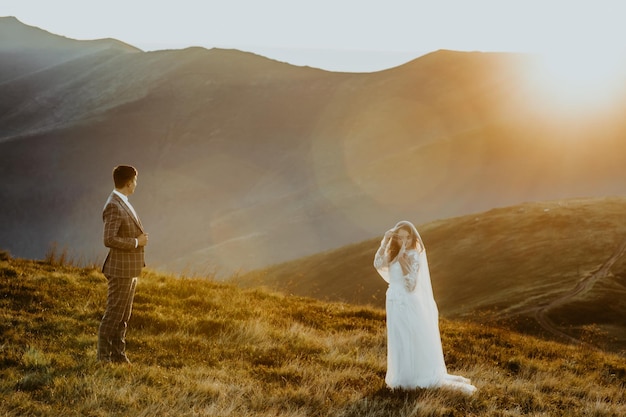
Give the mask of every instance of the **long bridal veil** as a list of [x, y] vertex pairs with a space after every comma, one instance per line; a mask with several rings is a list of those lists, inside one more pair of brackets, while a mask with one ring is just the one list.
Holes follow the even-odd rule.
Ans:
[[[375, 256], [374, 265], [380, 275], [389, 285], [386, 298], [387, 324], [388, 335], [387, 346], [388, 362], [386, 382], [390, 388], [447, 387], [458, 389], [469, 394], [473, 393], [476, 389], [467, 378], [448, 374], [444, 359], [439, 329], [439, 317], [438, 308], [433, 295], [426, 251], [420, 235], [414, 225], [407, 221], [401, 221], [386, 233]], [[403, 284], [406, 277], [396, 259], [387, 259], [389, 245], [393, 235], [401, 228], [410, 228], [418, 242], [416, 252], [411, 256], [418, 262], [414, 269], [417, 281], [414, 291], [407, 290]]]

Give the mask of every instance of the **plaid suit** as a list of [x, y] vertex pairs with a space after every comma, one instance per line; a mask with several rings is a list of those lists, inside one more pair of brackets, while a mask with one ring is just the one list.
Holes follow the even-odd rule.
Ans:
[[137, 279], [145, 265], [144, 260], [144, 246], [135, 247], [137, 237], [144, 233], [142, 224], [117, 194], [112, 193], [107, 200], [103, 211], [104, 233], [104, 245], [110, 249], [102, 268], [104, 274], [108, 281], [108, 290], [106, 310], [99, 328], [98, 347], [98, 360], [109, 361], [126, 362], [125, 347], [125, 339], [127, 324], [131, 314]]

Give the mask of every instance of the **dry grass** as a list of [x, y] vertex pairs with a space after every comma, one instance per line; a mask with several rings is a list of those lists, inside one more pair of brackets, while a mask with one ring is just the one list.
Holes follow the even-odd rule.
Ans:
[[[597, 271], [614, 255], [626, 237], [626, 223], [624, 217], [626, 198], [599, 198], [540, 202], [490, 210], [482, 213], [427, 223], [419, 228], [427, 249], [434, 293], [442, 315], [449, 318], [474, 320], [480, 312], [480, 318], [503, 323], [503, 317], [511, 329], [545, 337], [549, 335], [535, 322], [533, 314], [536, 309], [561, 297]], [[380, 238], [370, 240], [233, 277], [232, 281], [243, 287], [263, 286], [289, 294], [304, 295], [328, 301], [338, 301], [384, 308], [386, 285], [373, 268], [372, 263]], [[547, 314], [560, 330], [577, 338], [591, 336], [598, 347], [626, 354], [626, 326], [623, 318], [626, 313], [626, 255], [621, 255], [605, 275], [596, 281], [592, 289], [551, 310]]]
[[385, 363], [385, 313], [380, 309], [287, 296], [262, 290], [244, 290], [207, 279], [191, 279], [148, 272], [141, 278], [128, 337], [128, 350], [133, 366], [101, 365], [95, 361], [96, 332], [105, 301], [106, 285], [103, 276], [95, 270], [41, 262], [10, 259], [9, 255], [0, 261], [0, 373], [0, 416], [537, 416], [626, 416], [626, 368], [621, 357], [600, 351], [548, 342], [500, 329], [466, 322], [441, 320], [442, 337], [449, 371], [471, 377], [480, 390], [473, 398], [444, 390], [389, 391], [384, 385]]

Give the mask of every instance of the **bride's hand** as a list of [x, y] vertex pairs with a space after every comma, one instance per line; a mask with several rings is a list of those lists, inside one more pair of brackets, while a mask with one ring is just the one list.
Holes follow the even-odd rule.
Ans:
[[398, 253], [398, 256], [399, 258], [406, 257], [406, 249], [407, 249], [404, 242], [403, 242]]
[[410, 264], [409, 260], [405, 252], [405, 254], [402, 254], [398, 255], [398, 260], [402, 269], [404, 274], [406, 275], [410, 270]]
[[405, 275], [411, 273], [413, 268], [408, 252], [406, 250], [405, 246], [403, 245], [400, 250], [399, 254], [398, 255], [398, 260], [401, 266], [402, 270]]
[[382, 245], [383, 246], [388, 250], [389, 247], [393, 239], [394, 234], [393, 230], [388, 230], [384, 235]]

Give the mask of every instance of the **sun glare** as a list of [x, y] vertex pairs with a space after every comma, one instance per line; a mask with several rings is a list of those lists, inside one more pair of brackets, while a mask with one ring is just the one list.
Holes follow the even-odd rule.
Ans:
[[561, 53], [543, 54], [539, 58], [531, 76], [531, 82], [538, 88], [540, 93], [546, 96], [546, 104], [557, 107], [561, 110], [597, 110], [610, 107], [623, 91], [626, 77], [623, 55], [615, 53], [611, 54], [595, 54], [582, 51], [575, 53]]

